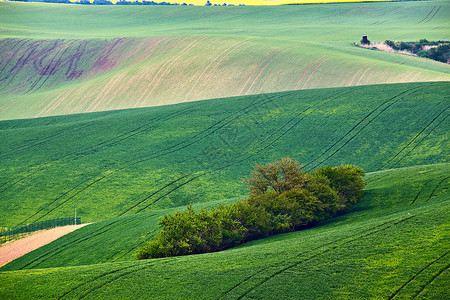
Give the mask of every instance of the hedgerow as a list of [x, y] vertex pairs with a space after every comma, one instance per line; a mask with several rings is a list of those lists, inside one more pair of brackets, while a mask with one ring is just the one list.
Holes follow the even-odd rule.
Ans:
[[361, 199], [363, 195], [364, 182], [362, 178], [365, 174], [361, 168], [350, 165], [344, 165], [337, 167], [327, 166], [314, 171], [303, 171], [297, 162], [289, 158], [285, 158], [266, 165], [256, 165], [249, 178], [243, 180], [249, 184], [249, 197], [234, 204], [214, 208], [210, 210], [202, 209], [197, 212], [190, 204], [183, 212], [178, 211], [171, 215], [166, 215], [160, 220], [159, 224], [162, 228], [153, 241], [149, 242], [139, 250], [138, 258], [142, 259], [186, 255], [220, 251], [252, 240], [263, 238], [276, 234], [298, 230], [312, 226], [318, 222], [345, 212]]

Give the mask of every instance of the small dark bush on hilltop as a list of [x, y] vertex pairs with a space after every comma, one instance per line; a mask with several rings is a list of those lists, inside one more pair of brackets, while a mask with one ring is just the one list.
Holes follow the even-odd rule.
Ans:
[[190, 204], [185, 211], [164, 216], [159, 223], [163, 229], [156, 235], [154, 240], [149, 242], [139, 250], [138, 258], [142, 259], [174, 256], [212, 252], [223, 250], [253, 240], [263, 238], [280, 233], [289, 232], [309, 227], [318, 222], [345, 212], [362, 198], [364, 182], [361, 177], [365, 175], [363, 170], [355, 166], [348, 165], [336, 167], [327, 166], [315, 171], [303, 171], [297, 162], [289, 158], [285, 158], [266, 165], [256, 165], [249, 178], [244, 180], [249, 186], [249, 198], [228, 206], [221, 206], [210, 210], [202, 209], [197, 212]]

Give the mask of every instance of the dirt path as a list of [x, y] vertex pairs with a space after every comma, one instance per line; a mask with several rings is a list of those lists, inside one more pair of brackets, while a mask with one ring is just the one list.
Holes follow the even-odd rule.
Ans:
[[8, 243], [0, 247], [0, 267], [13, 260], [22, 256], [27, 253], [32, 251], [57, 239], [62, 236], [82, 227], [88, 225], [89, 223], [78, 225], [72, 225], [54, 228], [37, 232], [31, 235], [21, 239], [14, 241]]

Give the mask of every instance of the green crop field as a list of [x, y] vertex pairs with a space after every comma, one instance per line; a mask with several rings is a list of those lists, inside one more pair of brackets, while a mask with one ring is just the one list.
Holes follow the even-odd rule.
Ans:
[[298, 91], [195, 102], [169, 106], [56, 117], [5, 121], [0, 122], [2, 160], [0, 182], [2, 226], [14, 226], [71, 214], [75, 205], [84, 222], [93, 222], [120, 215], [125, 215], [200, 202], [205, 202], [236, 197], [246, 193], [246, 186], [239, 179], [248, 175], [253, 164], [271, 161], [284, 156], [294, 157], [308, 169], [329, 164], [357, 164], [369, 172], [397, 167], [447, 162], [449, 145], [449, 83], [411, 83]]
[[[355, 45], [365, 34], [373, 42], [393, 41], [449, 40], [450, 3], [446, 0], [232, 7], [152, 6], [98, 6], [8, 2], [0, 2], [0, 229], [71, 215], [75, 206], [84, 223], [92, 223], [0, 267], [0, 299], [137, 299], [412, 299], [449, 299], [450, 274], [450, 150], [450, 65], [410, 55], [359, 48]], [[364, 197], [350, 213], [320, 222], [313, 228], [254, 241], [222, 252], [137, 261], [138, 249], [161, 229], [157, 222], [166, 214], [185, 209], [190, 202], [197, 209], [231, 204], [247, 196], [247, 187], [243, 180], [256, 164], [262, 164], [290, 156], [310, 170], [327, 165], [353, 164], [366, 170]]]
[[448, 21], [450, 6], [446, 1], [367, 3], [262, 7], [131, 7], [99, 6], [95, 7], [40, 4], [0, 3], [0, 119], [25, 118], [162, 105], [215, 98], [291, 90], [407, 82], [450, 81], [448, 65], [416, 57], [358, 48], [351, 44], [361, 40], [362, 35], [367, 35], [371, 41], [420, 39], [449, 40]]
[[[256, 241], [237, 248], [217, 253], [135, 262], [109, 263], [67, 268], [48, 268], [63, 265], [57, 260], [72, 255], [74, 259], [98, 261], [86, 246], [86, 242], [74, 243], [82, 237], [75, 232], [67, 236], [64, 241], [55, 242], [18, 260], [8, 269], [23, 269], [19, 271], [0, 272], [0, 279], [4, 286], [0, 290], [2, 298], [87, 298], [99, 299], [112, 296], [120, 298], [152, 297], [169, 299], [180, 298], [235, 299], [239, 298], [288, 299], [301, 295], [306, 299], [331, 298], [401, 298], [444, 299], [448, 296], [449, 238], [449, 163], [368, 173], [366, 195], [353, 213], [333, 219], [315, 228]], [[101, 235], [99, 226], [89, 225], [83, 229], [87, 240], [97, 233]], [[134, 229], [116, 231], [127, 242]], [[122, 250], [111, 246], [105, 256], [117, 254]], [[155, 228], [143, 223], [141, 235]], [[34, 267], [48, 267], [44, 269], [23, 270]], [[129, 222], [129, 218], [122, 216], [122, 223]], [[115, 231], [104, 224], [104, 231]], [[103, 243], [109, 244], [105, 233]], [[72, 253], [69, 246], [78, 247]]]

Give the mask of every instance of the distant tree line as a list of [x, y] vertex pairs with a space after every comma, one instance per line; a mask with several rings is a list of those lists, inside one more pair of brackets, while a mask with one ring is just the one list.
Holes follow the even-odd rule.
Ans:
[[178, 211], [171, 215], [166, 215], [158, 222], [162, 229], [154, 239], [139, 249], [138, 259], [154, 258], [185, 255], [220, 251], [249, 241], [267, 237], [276, 234], [295, 231], [313, 226], [318, 222], [347, 212], [353, 205], [362, 199], [364, 183], [362, 178], [365, 174], [361, 168], [355, 166], [347, 165], [336, 167], [327, 166], [314, 171], [304, 171], [298, 162], [288, 158], [265, 165], [256, 165], [254, 170], [246, 181], [249, 186], [249, 197], [234, 204], [215, 208], [210, 210], [204, 209], [197, 211], [190, 205], [183, 211]]
[[[89, 0], [80, 0], [73, 2], [69, 0], [11, 0], [9, 1], [22, 2], [40, 2], [51, 3], [70, 4], [93, 5], [172, 5], [179, 6], [177, 5], [186, 6], [194, 6], [194, 4], [190, 4], [182, 3], [183, 4], [166, 2], [165, 1], [161, 2], [147, 1], [146, 0], [140, 1], [131, 1], [121, 0], [115, 3], [111, 1], [107, 0], [95, 0], [92, 2]], [[204, 6], [234, 6], [234, 4], [230, 4], [224, 3], [222, 5], [218, 4], [213, 4], [208, 0]], [[245, 6], [245, 4], [239, 4], [239, 6]]]
[[[390, 40], [386, 40], [385, 44], [389, 46], [395, 50], [402, 50], [410, 52], [415, 54], [421, 57], [427, 58], [446, 63], [449, 63], [450, 59], [450, 41], [429, 41], [425, 39], [421, 39], [420, 41], [416, 42], [405, 42], [401, 41], [399, 42], [395, 42]], [[436, 46], [428, 50], [424, 49], [425, 46]]]

